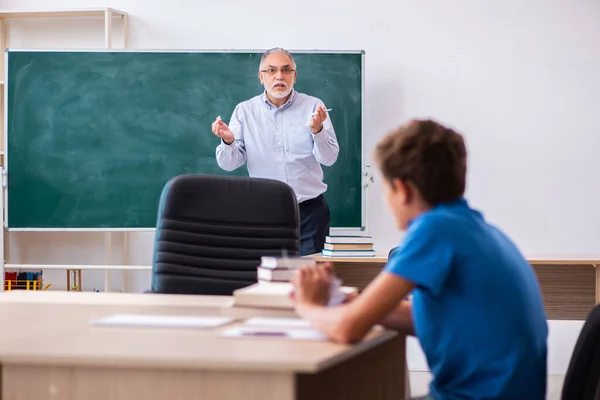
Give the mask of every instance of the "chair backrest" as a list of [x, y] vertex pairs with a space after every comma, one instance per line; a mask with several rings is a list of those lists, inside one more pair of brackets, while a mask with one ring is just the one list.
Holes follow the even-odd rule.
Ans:
[[290, 256], [299, 254], [300, 242], [300, 230], [298, 204], [293, 190], [285, 183], [269, 179], [206, 175], [184, 175], [173, 178], [165, 185], [160, 199], [154, 245], [152, 291], [157, 293], [231, 295], [235, 290], [257, 282], [257, 269], [261, 256], [280, 256], [284, 248]]
[[575, 346], [564, 380], [561, 399], [566, 400], [576, 399], [579, 400], [597, 400], [596, 393], [600, 380], [600, 305], [596, 305], [589, 314], [583, 326]]

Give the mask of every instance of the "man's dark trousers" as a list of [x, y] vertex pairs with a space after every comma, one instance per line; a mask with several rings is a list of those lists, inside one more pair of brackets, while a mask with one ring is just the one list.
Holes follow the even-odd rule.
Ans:
[[300, 234], [301, 240], [300, 251], [300, 255], [307, 255], [315, 253], [320, 253], [323, 248], [325, 241], [325, 237], [329, 235], [330, 223], [330, 210], [322, 194], [317, 197], [304, 201], [299, 204], [299, 209], [301, 225]]

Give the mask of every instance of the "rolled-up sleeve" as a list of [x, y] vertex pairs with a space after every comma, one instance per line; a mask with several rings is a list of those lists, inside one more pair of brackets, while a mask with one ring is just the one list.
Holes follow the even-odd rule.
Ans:
[[[329, 115], [327, 117], [323, 123], [323, 127], [320, 132], [313, 134], [314, 143], [313, 150], [313, 154], [320, 163], [326, 166], [332, 166], [337, 160], [339, 152], [339, 146], [334, 128]], [[316, 107], [323, 105], [321, 102]]]

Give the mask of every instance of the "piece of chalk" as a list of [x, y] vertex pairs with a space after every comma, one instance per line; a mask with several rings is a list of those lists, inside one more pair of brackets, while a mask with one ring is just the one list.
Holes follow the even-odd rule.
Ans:
[[[327, 112], [333, 110], [331, 109], [326, 109], [325, 111]], [[315, 112], [310, 115], [314, 115], [313, 116], [317, 114], [317, 112]]]

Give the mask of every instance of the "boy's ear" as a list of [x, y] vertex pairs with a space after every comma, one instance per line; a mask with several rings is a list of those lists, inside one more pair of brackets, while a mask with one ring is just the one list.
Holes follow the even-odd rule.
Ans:
[[395, 192], [401, 189], [402, 181], [398, 178], [393, 178], [390, 182], [392, 190], [393, 191]]
[[392, 187], [393, 191], [402, 196], [403, 203], [408, 204], [411, 200], [413, 196], [413, 188], [409, 185], [407, 181], [404, 181], [398, 178], [394, 178], [392, 182]]

